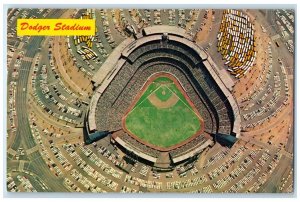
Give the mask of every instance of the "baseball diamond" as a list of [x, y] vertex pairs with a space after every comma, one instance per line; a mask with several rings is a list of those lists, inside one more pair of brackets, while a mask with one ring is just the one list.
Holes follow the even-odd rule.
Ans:
[[175, 82], [176, 78], [169, 74], [165, 74], [157, 74], [149, 78], [149, 79], [144, 86], [141, 92], [137, 95], [133, 104], [123, 119], [126, 122], [123, 125], [124, 129], [130, 134], [149, 144], [166, 149], [188, 139], [194, 135], [200, 134], [204, 126], [203, 121], [197, 110], [178, 82]]

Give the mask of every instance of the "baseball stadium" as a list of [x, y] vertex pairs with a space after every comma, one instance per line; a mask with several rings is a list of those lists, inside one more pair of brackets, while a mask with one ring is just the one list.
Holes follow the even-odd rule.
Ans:
[[[294, 33], [295, 9], [276, 9], [220, 9], [204, 8], [182, 9], [64, 8], [10, 8], [6, 10], [7, 18], [7, 59], [7, 81], [6, 188], [8, 192], [37, 192], [122, 193], [164, 193], [169, 192], [194, 193], [283, 193], [289, 198], [294, 193], [294, 83], [295, 79], [294, 48]], [[96, 25], [89, 35], [73, 35], [55, 36], [41, 35], [37, 36], [17, 35], [17, 19], [57, 19], [88, 19]]]
[[[214, 135], [220, 134], [238, 137], [240, 133], [240, 114], [235, 100], [213, 66], [213, 61], [203, 49], [191, 42], [191, 38], [185, 34], [183, 29], [166, 26], [156, 26], [145, 28], [133, 39], [126, 40], [119, 45], [103, 64], [101, 75], [97, 73], [92, 77], [95, 88], [87, 120], [87, 128], [91, 134], [97, 131], [113, 131], [112, 138], [117, 144], [142, 159], [161, 169], [171, 169], [176, 165], [198, 154], [207, 147], [213, 146]], [[102, 74], [105, 68], [107, 75]]]

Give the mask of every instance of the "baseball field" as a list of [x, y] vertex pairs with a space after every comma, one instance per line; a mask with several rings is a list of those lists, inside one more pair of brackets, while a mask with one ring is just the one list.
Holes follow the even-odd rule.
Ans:
[[181, 143], [194, 135], [201, 130], [203, 121], [196, 109], [183, 90], [174, 79], [166, 76], [160, 76], [144, 86], [144, 90], [137, 96], [130, 110], [125, 116], [125, 126], [127, 131], [134, 136], [146, 143], [163, 148], [167, 148]]

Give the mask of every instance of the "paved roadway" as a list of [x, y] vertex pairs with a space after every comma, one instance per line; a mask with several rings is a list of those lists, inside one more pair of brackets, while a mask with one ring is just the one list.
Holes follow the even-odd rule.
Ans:
[[[209, 54], [213, 59], [219, 69], [225, 69], [224, 66], [224, 62], [222, 58], [222, 56], [217, 50], [217, 44], [218, 40], [217, 39], [217, 35], [219, 31], [221, 20], [222, 20], [223, 10], [215, 10], [215, 22], [212, 23], [212, 30], [207, 37], [207, 39], [204, 43], [203, 41], [201, 45], [204, 49], [205, 48], [209, 45], [210, 42], [212, 44], [210, 48], [207, 52], [209, 53]], [[201, 18], [201, 22], [203, 22], [202, 19], [204, 17], [205, 11], [203, 11], [200, 16]], [[227, 71], [225, 71], [226, 73], [230, 75], [231, 74]], [[205, 21], [208, 22], [208, 20]]]
[[[22, 61], [21, 66], [19, 72], [19, 77], [17, 85], [16, 101], [17, 121], [18, 126], [14, 143], [13, 143], [11, 148], [16, 151], [19, 147], [23, 147], [26, 150], [31, 148], [35, 146], [36, 144], [32, 136], [31, 131], [29, 125], [27, 107], [27, 87], [29, 76], [30, 69], [34, 63], [26, 61]], [[41, 154], [38, 152], [34, 152], [27, 156], [31, 163], [24, 169], [29, 169], [30, 171], [34, 169], [33, 173], [37, 175], [42, 179], [47, 179], [48, 185], [50, 190], [54, 190], [67, 191], [67, 190], [62, 184], [58, 178], [51, 172], [46, 164], [42, 158]], [[31, 37], [28, 45], [23, 48], [26, 52], [25, 56], [32, 58], [38, 53], [43, 37]], [[52, 17], [56, 17], [60, 16], [63, 10], [51, 12], [53, 14]], [[16, 167], [8, 160], [8, 170], [15, 169], [19, 169]]]
[[[243, 120], [243, 125], [245, 125], [258, 122], [259, 121], [273, 113], [282, 103], [285, 98], [285, 89], [283, 75], [279, 64], [278, 59], [279, 58], [283, 60], [284, 65], [289, 67], [294, 66], [293, 60], [293, 56], [290, 54], [286, 48], [282, 48], [285, 46], [282, 41], [278, 42], [280, 46], [279, 48], [275, 45], [275, 41], [271, 40], [272, 44], [271, 45], [273, 61], [272, 62], [272, 67], [270, 77], [267, 82], [267, 85], [265, 85], [265, 89], [260, 92], [256, 97], [256, 98], [248, 102], [244, 102], [243, 105], [246, 104], [254, 103], [254, 105], [246, 111], [242, 111], [242, 114], [246, 114], [256, 110], [264, 105], [257, 105], [255, 102], [263, 97], [267, 90], [267, 86], [270, 85], [273, 90], [274, 88], [274, 76], [275, 72], [279, 72], [281, 85], [280, 97], [274, 107], [269, 111], [258, 117], [255, 117], [247, 121]], [[262, 25], [268, 30], [270, 37], [274, 36], [278, 34], [275, 29], [272, 25], [272, 21], [270, 21], [269, 17], [264, 16], [261, 12], [251, 10], [250, 13], [257, 18], [256, 19], [255, 23]], [[265, 103], [271, 99], [273, 95], [273, 91], [266, 97], [263, 103]], [[267, 11], [267, 16], [271, 16], [271, 13], [275, 13], [272, 9]], [[289, 88], [292, 88], [291, 84], [289, 82]]]
[[259, 192], [272, 193], [276, 193], [280, 192], [278, 184], [279, 186], [284, 175], [286, 179], [287, 175], [288, 176], [290, 170], [289, 169], [288, 170], [286, 165], [292, 165], [291, 159], [288, 158], [284, 156], [283, 155], [278, 164], [278, 165], [273, 172], [277, 174], [273, 174], [272, 177], [267, 180], [258, 191]]

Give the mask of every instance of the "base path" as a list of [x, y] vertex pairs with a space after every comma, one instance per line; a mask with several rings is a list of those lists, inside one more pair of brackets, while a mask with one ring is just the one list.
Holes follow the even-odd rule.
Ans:
[[178, 102], [179, 98], [173, 93], [171, 97], [166, 101], [163, 101], [158, 98], [153, 92], [152, 94], [148, 96], [148, 100], [149, 100], [151, 104], [158, 108], [169, 108], [173, 106]]

